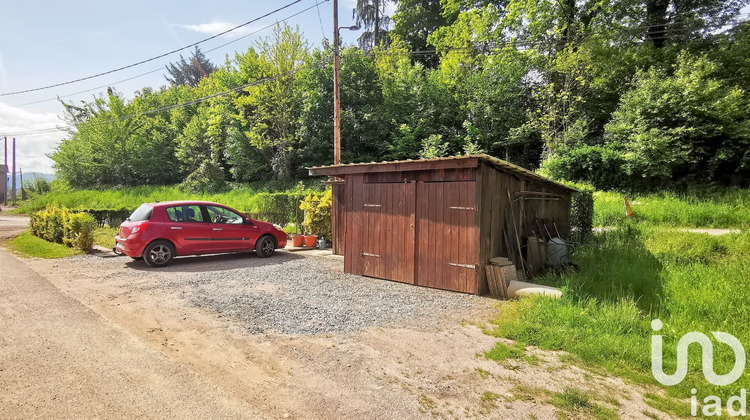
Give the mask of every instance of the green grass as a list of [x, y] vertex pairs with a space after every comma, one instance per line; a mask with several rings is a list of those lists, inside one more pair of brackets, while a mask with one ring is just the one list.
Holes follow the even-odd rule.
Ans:
[[118, 231], [118, 227], [104, 227], [102, 228], [97, 228], [94, 232], [94, 243], [105, 248], [109, 249], [113, 249], [115, 243], [114, 238]]
[[[627, 195], [628, 200], [634, 212], [632, 219], [638, 222], [664, 226], [683, 227], [700, 227], [735, 228], [750, 224], [750, 190], [742, 189], [731, 189], [712, 192], [697, 192], [690, 194], [682, 194], [668, 193], [644, 195]], [[595, 205], [594, 226], [614, 226], [626, 219], [623, 194], [608, 192], [595, 192]]]
[[[58, 204], [73, 209], [82, 208], [96, 210], [118, 209], [122, 208], [134, 209], [144, 202], [183, 200], [202, 200], [219, 202], [242, 211], [253, 212], [257, 211], [258, 204], [256, 194], [263, 192], [293, 192], [297, 186], [294, 182], [261, 182], [255, 183], [234, 185], [229, 191], [215, 194], [205, 194], [188, 192], [175, 185], [169, 186], [143, 186], [104, 190], [71, 190], [63, 188], [58, 188], [44, 195], [38, 196], [24, 202], [15, 212], [22, 213], [29, 213], [40, 210], [50, 204]], [[316, 180], [311, 180], [304, 188], [303, 193], [318, 192], [323, 189], [323, 184]]]
[[653, 408], [680, 418], [686, 418], [691, 415], [689, 403], [678, 401], [672, 398], [668, 398], [652, 393], [648, 393], [643, 397], [646, 404]]
[[618, 419], [617, 410], [613, 408], [603, 406], [599, 403], [595, 402], [594, 396], [575, 388], [569, 388], [564, 391], [553, 394], [549, 402], [554, 406], [566, 413], [578, 418], [582, 415], [604, 420], [611, 419]]
[[508, 359], [520, 359], [524, 356], [525, 352], [524, 348], [520, 344], [516, 343], [513, 347], [507, 345], [499, 341], [490, 351], [484, 353], [485, 358], [492, 360], [499, 361], [504, 361]]
[[50, 259], [68, 257], [78, 254], [74, 249], [62, 244], [53, 243], [37, 237], [28, 232], [25, 232], [20, 235], [5, 243], [9, 249], [25, 257], [29, 257], [46, 258]]
[[[538, 278], [533, 281], [563, 288], [563, 298], [556, 300], [542, 297], [528, 298], [504, 303], [491, 331], [495, 336], [513, 339], [528, 345], [569, 352], [578, 364], [624, 377], [637, 383], [657, 384], [651, 373], [651, 319], [658, 318], [664, 322], [664, 371], [671, 374], [676, 368], [676, 343], [683, 334], [694, 330], [710, 335], [710, 331], [723, 331], [734, 335], [747, 346], [750, 340], [750, 230], [745, 221], [750, 215], [746, 200], [749, 194], [732, 191], [726, 196], [694, 206], [691, 201], [657, 196], [642, 198], [641, 217], [628, 220], [610, 220], [603, 224], [615, 225], [616, 229], [596, 235], [574, 256], [580, 270]], [[666, 399], [651, 398], [652, 407], [681, 416], [691, 388], [696, 387], [700, 399], [707, 395], [729, 396], [738, 394], [740, 388], [750, 388], [750, 374], [745, 374], [734, 384], [722, 387], [713, 386], [702, 377], [700, 346], [691, 346], [689, 353], [690, 366], [687, 378], [680, 384], [666, 389]], [[718, 237], [675, 230], [672, 226], [702, 226], [717, 225], [739, 227], [741, 232]], [[734, 357], [729, 347], [715, 342], [714, 365], [717, 373], [727, 373], [734, 364]], [[660, 222], [671, 209], [677, 209], [674, 221]], [[713, 218], [706, 217], [706, 208], [717, 210]], [[597, 204], [597, 212], [610, 211], [605, 205]], [[608, 220], [611, 216], [599, 213], [596, 220]], [[727, 206], [739, 197], [732, 212]], [[493, 349], [499, 356], [510, 351]]]

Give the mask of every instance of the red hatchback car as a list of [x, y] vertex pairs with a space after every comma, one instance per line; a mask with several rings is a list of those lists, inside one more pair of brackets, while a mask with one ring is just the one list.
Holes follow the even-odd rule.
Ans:
[[254, 220], [233, 209], [217, 203], [192, 201], [144, 203], [121, 224], [116, 239], [115, 253], [123, 253], [135, 259], [143, 259], [149, 266], [156, 267], [166, 266], [177, 256], [249, 251], [254, 250], [258, 256], [263, 258], [271, 256], [277, 248], [286, 247], [286, 234], [280, 229], [270, 223]]

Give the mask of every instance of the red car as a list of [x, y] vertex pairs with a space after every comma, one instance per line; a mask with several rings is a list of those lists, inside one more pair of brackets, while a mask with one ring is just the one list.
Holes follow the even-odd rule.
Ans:
[[137, 208], [121, 225], [118, 233], [115, 238], [116, 242], [115, 253], [123, 253], [135, 259], [143, 259], [149, 266], [156, 267], [166, 266], [177, 256], [249, 251], [254, 250], [258, 256], [263, 258], [271, 256], [277, 248], [286, 247], [286, 234], [279, 228], [270, 223], [254, 220], [233, 209], [217, 203], [193, 201], [146, 203]]

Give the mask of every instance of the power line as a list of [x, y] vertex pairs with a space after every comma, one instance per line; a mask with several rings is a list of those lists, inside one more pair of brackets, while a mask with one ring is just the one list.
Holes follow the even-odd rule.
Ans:
[[[277, 22], [266, 26], [253, 32], [247, 34], [233, 40], [220, 45], [211, 49], [205, 51], [206, 53], [214, 51], [253, 35], [275, 26], [279, 23]], [[315, 8], [321, 4], [330, 0], [321, 0], [323, 1], [318, 1], [313, 5], [298, 12], [289, 16], [286, 18], [281, 20], [280, 22], [283, 22]]]
[[32, 92], [61, 86], [76, 83], [120, 71], [153, 61], [195, 46], [231, 32], [279, 12], [290, 7], [295, 4], [299, 3], [303, 0], [294, 0], [294, 1], [261, 16], [212, 36], [191, 44], [159, 55], [154, 57], [108, 71], [68, 81], [40, 87], [5, 93], [0, 93], [0, 97]]
[[316, 3], [317, 11], [317, 12], [321, 28], [321, 34], [322, 32], [323, 39], [327, 39], [325, 34], [325, 30], [324, 29], [321, 15], [319, 6]]
[[[109, 83], [101, 86], [68, 94], [55, 97], [16, 105], [10, 105], [0, 106], [0, 109], [28, 106], [41, 103], [55, 101], [61, 98], [65, 98], [106, 88], [111, 87], [117, 84], [132, 80], [164, 70], [162, 67], [128, 78]], [[205, 51], [205, 53], [209, 53], [246, 38], [266, 30], [277, 25], [280, 22], [284, 22], [311, 10], [317, 7], [321, 4], [331, 0], [322, 0], [313, 5], [272, 24], [266, 26], [225, 43]]]
[[163, 71], [162, 67], [134, 76], [104, 85], [97, 87], [64, 95], [61, 95], [54, 98], [50, 98], [16, 105], [7, 105], [0, 107], [0, 109], [22, 107], [46, 102], [55, 101], [59, 99], [73, 96], [114, 86], [116, 84], [132, 80], [151, 74], [155, 73], [159, 71]]

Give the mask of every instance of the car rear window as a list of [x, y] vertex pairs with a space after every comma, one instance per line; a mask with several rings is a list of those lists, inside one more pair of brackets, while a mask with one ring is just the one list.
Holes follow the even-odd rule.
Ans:
[[134, 221], [146, 221], [150, 219], [152, 212], [152, 206], [147, 204], [143, 204], [135, 210], [130, 216], [127, 220]]

